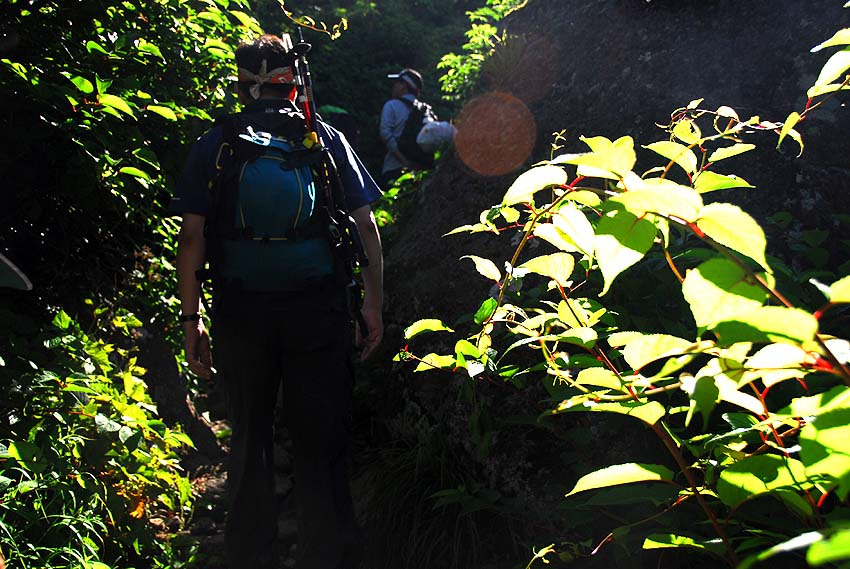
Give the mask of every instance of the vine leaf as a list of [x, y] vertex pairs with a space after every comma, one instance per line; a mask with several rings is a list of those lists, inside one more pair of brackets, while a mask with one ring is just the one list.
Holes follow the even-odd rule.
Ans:
[[588, 368], [580, 371], [576, 379], [576, 383], [580, 385], [601, 387], [619, 391], [623, 391], [623, 381], [611, 370], [604, 368]]
[[648, 219], [640, 219], [632, 213], [621, 209], [615, 209], [604, 215], [600, 220], [596, 228], [595, 249], [594, 255], [597, 260], [604, 279], [604, 286], [599, 296], [606, 294], [615, 278], [622, 272], [642, 259], [652, 245], [658, 228]]
[[725, 175], [706, 170], [700, 172], [694, 181], [694, 189], [701, 194], [717, 190], [743, 187], [750, 188], [754, 187], [745, 180], [734, 175]]
[[850, 559], [850, 529], [842, 529], [832, 535], [824, 540], [812, 544], [806, 554], [806, 561], [812, 566], [819, 566], [828, 563]]
[[114, 95], [108, 94], [101, 94], [99, 97], [100, 103], [105, 106], [116, 109], [126, 114], [135, 119], [135, 116], [129, 104], [123, 99]]
[[667, 413], [664, 405], [657, 401], [637, 401], [599, 402], [588, 400], [586, 396], [579, 396], [579, 398], [572, 398], [561, 402], [552, 414], [581, 411], [590, 412], [596, 412], [615, 413], [632, 417], [640, 420], [651, 426], [656, 424]]
[[700, 143], [702, 139], [702, 134], [700, 128], [693, 119], [685, 119], [676, 123], [672, 130], [672, 134], [687, 145]]
[[716, 538], [712, 540], [698, 539], [688, 536], [680, 535], [669, 533], [654, 533], [645, 538], [643, 545], [643, 549], [684, 548], [689, 548], [711, 553], [718, 556], [723, 557], [725, 553], [725, 549], [720, 539]]
[[756, 221], [739, 207], [728, 203], [712, 203], [703, 208], [696, 222], [697, 226], [708, 236], [719, 243], [754, 260], [770, 273], [770, 268], [765, 257], [766, 239], [764, 232]]
[[792, 112], [785, 121], [778, 137], [777, 150], [786, 136], [789, 136], [797, 142], [800, 148], [800, 151], [798, 157], [802, 155], [804, 149], [804, 145], [801, 136], [793, 127], [801, 120], [801, 116], [796, 112]]
[[168, 107], [159, 105], [147, 105], [146, 110], [154, 113], [159, 115], [168, 120], [173, 121], [177, 120], [177, 117], [173, 110]]
[[850, 28], [844, 28], [835, 33], [831, 38], [812, 48], [810, 51], [814, 53], [828, 47], [843, 45], [850, 45]]
[[581, 140], [592, 150], [588, 153], [563, 155], [557, 158], [555, 162], [572, 164], [578, 166], [577, 173], [581, 176], [606, 178], [607, 179], [619, 180], [626, 176], [633, 168], [637, 160], [634, 148], [634, 140], [629, 136], [624, 136], [612, 142], [610, 139], [600, 136], [590, 138], [582, 136]]
[[693, 151], [686, 146], [672, 141], [658, 141], [645, 146], [644, 147], [679, 165], [687, 174], [692, 176], [697, 171], [697, 158]]
[[463, 259], [468, 258], [474, 262], [476, 270], [482, 275], [487, 278], [499, 282], [501, 279], [501, 274], [497, 266], [491, 260], [473, 255], [467, 255], [460, 258]]
[[549, 164], [532, 168], [520, 175], [509, 188], [501, 201], [503, 206], [532, 202], [535, 193], [548, 187], [565, 185], [568, 180], [566, 171], [562, 167]]
[[420, 319], [404, 329], [404, 338], [408, 340], [420, 334], [427, 332], [431, 332], [444, 331], [453, 332], [453, 330], [438, 319]]
[[847, 276], [833, 283], [829, 288], [829, 300], [833, 303], [850, 303], [850, 276]]
[[[801, 482], [806, 480], [806, 469], [802, 462], [793, 458], [771, 454], [763, 454], [747, 457], [740, 460], [723, 471], [717, 484], [717, 490], [719, 498], [730, 507], [734, 507], [748, 499], [761, 494], [772, 493], [782, 488], [800, 488]], [[783, 499], [782, 494], [777, 494], [778, 498]]]
[[668, 468], [662, 465], [639, 463], [627, 463], [607, 467], [590, 473], [580, 478], [574, 487], [565, 497], [584, 491], [637, 482], [649, 482], [653, 481], [672, 482], [674, 473]]
[[843, 50], [839, 51], [832, 55], [823, 67], [815, 83], [812, 88], [813, 89], [829, 85], [835, 80], [839, 78], [850, 69], [850, 47]]
[[637, 371], [649, 363], [668, 356], [686, 353], [695, 343], [688, 340], [665, 334], [642, 334], [629, 340], [622, 349], [623, 357], [632, 369]]
[[813, 340], [818, 328], [818, 322], [812, 314], [801, 309], [772, 306], [763, 306], [744, 314], [732, 317], [714, 326], [714, 330], [718, 337], [725, 343], [750, 342], [783, 342], [804, 343]]
[[423, 357], [421, 361], [414, 370], [414, 372], [431, 371], [436, 369], [453, 368], [455, 365], [455, 357], [450, 355], [439, 355], [435, 353], [429, 353]]
[[[814, 415], [802, 430], [799, 437], [800, 457], [806, 466], [806, 472], [809, 476], [818, 477], [824, 486], [836, 486], [836, 493], [840, 500], [845, 500], [850, 492], [850, 454], [847, 443], [850, 438], [850, 407], [846, 402], [844, 407]], [[833, 484], [826, 484], [823, 479], [830, 480]]]
[[731, 146], [719, 148], [713, 152], [708, 158], [709, 162], [716, 162], [725, 159], [747, 152], [757, 147], [753, 144], [745, 143], [738, 143]]
[[553, 217], [552, 223], [560, 232], [568, 238], [568, 241], [574, 245], [576, 250], [589, 258], [593, 258], [594, 244], [594, 232], [592, 226], [583, 212], [571, 204], [561, 208]]
[[621, 204], [629, 211], [636, 215], [641, 216], [647, 213], [652, 213], [664, 216], [675, 216], [686, 221], [694, 221], [703, 207], [703, 202], [700, 194], [690, 187], [681, 185], [669, 180], [660, 178], [652, 178], [643, 180], [641, 184], [629, 190], [612, 197], [609, 201], [614, 203]]
[[739, 314], [748, 312], [761, 306], [767, 298], [767, 292], [760, 287], [750, 283], [746, 272], [736, 264], [724, 258], [715, 258], [704, 262], [697, 267], [687, 271], [682, 287], [683, 294], [690, 308], [700, 332], [712, 327], [718, 322], [732, 318]]
[[575, 266], [575, 261], [571, 254], [561, 252], [540, 256], [527, 261], [520, 265], [518, 268], [523, 269], [548, 277], [553, 280], [562, 287], [568, 286], [568, 282]]

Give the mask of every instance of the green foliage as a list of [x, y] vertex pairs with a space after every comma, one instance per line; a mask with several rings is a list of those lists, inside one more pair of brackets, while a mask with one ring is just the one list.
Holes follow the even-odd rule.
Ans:
[[[639, 165], [633, 138], [581, 137], [587, 150], [556, 155], [516, 178], [500, 203], [482, 212], [479, 222], [452, 231], [498, 235], [520, 227], [513, 258], [503, 263], [468, 254], [479, 274], [496, 283], [496, 292], [477, 312], [471, 332], [456, 342], [455, 353], [431, 353], [421, 358], [406, 350], [397, 359], [415, 361], [417, 371], [447, 368], [469, 378], [462, 389], [475, 390], [481, 381], [509, 381], [520, 387], [541, 381], [550, 397], [540, 425], [568, 412], [616, 414], [651, 430], [669, 453], [668, 460], [628, 462], [584, 472], [566, 495], [568, 508], [580, 503], [581, 496], [604, 496], [607, 507], [634, 504], [635, 492], [612, 493], [622, 485], [672, 485], [672, 491], [652, 502], [658, 508], [642, 519], [631, 519], [627, 510], [617, 513], [622, 522], [599, 544], [622, 540], [641, 529], [644, 549], [681, 549], [745, 567], [780, 554], [804, 557], [811, 566], [850, 562], [846, 521], [850, 515], [850, 342], [832, 335], [829, 313], [846, 308], [848, 276], [823, 270], [820, 281], [804, 282], [816, 304], [804, 307], [792, 304], [778, 288], [789, 280], [782, 262], [767, 255], [767, 240], [761, 226], [735, 204], [704, 202], [705, 193], [751, 185], [728, 171], [723, 161], [755, 147], [742, 141], [750, 131], [774, 132], [780, 142], [790, 137], [803, 151], [802, 137], [794, 128], [824, 102], [820, 99], [781, 123], [740, 118], [731, 107], [708, 108], [698, 99], [673, 112], [664, 139], [643, 146], [662, 161]], [[604, 306], [601, 300], [630, 292], [628, 274], [643, 269], [639, 277], [660, 292], [669, 290], [671, 307], [648, 326], [640, 305]], [[842, 55], [829, 59], [810, 96], [848, 89], [850, 60]], [[422, 332], [451, 332], [441, 321], [425, 320], [409, 326], [408, 339]], [[850, 44], [850, 30], [844, 30], [821, 47]], [[548, 245], [529, 256], [529, 242], [536, 237]], [[680, 286], [671, 286], [667, 266]], [[546, 547], [535, 559], [553, 551]]]
[[471, 28], [465, 33], [467, 42], [462, 46], [462, 54], [450, 53], [443, 56], [437, 66], [438, 69], [444, 70], [444, 74], [439, 78], [444, 98], [450, 101], [457, 101], [465, 99], [477, 83], [482, 63], [505, 38], [497, 26], [504, 17], [525, 4], [528, 0], [487, 0], [483, 7], [467, 12]]
[[[169, 533], [185, 524], [191, 511], [192, 494], [188, 479], [181, 470], [176, 450], [192, 443], [186, 435], [159, 420], [142, 378], [145, 372], [128, 351], [85, 333], [65, 312], [59, 310], [51, 325], [35, 334], [21, 334], [19, 329], [3, 327], [4, 379], [4, 412], [0, 426], [0, 541], [7, 556], [19, 567], [89, 567], [103, 562], [109, 567], [130, 567], [141, 564], [154, 567], [180, 567]], [[132, 314], [113, 315], [109, 324], [117, 330], [131, 331], [141, 324]], [[110, 313], [97, 309], [100, 319]]]
[[176, 427], [159, 421], [143, 373], [131, 352], [136, 340], [148, 333], [168, 333], [176, 345], [174, 266], [176, 222], [165, 218], [165, 204], [191, 142], [208, 125], [212, 115], [232, 107], [233, 50], [240, 39], [260, 31], [244, 0], [48, 1], [35, 3], [14, 1], [0, 4], [5, 33], [0, 54], [0, 91], [5, 111], [0, 121], [4, 134], [0, 166], [6, 192], [0, 228], [0, 247], [35, 283], [29, 294], [0, 291], [0, 390], [2, 394], [0, 540], [5, 551], [19, 567], [181, 567], [193, 554], [174, 537], [191, 512], [191, 492], [175, 451], [192, 442]]

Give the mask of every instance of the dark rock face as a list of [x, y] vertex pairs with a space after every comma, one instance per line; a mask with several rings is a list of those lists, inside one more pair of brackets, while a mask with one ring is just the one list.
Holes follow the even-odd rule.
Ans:
[[[472, 253], [493, 259], [498, 265], [511, 254], [510, 237], [467, 235], [440, 237], [454, 227], [477, 222], [480, 211], [498, 202], [514, 178], [532, 163], [549, 157], [553, 132], [565, 130], [564, 152], [586, 151], [578, 136], [632, 136], [638, 149], [638, 173], [661, 163], [657, 156], [639, 147], [668, 137], [656, 124], [668, 124], [671, 111], [702, 97], [704, 108], [733, 107], [743, 119], [757, 115], [764, 120], [784, 121], [790, 112], [805, 109], [806, 93], [834, 48], [812, 54], [810, 49], [850, 24], [850, 11], [838, 0], [532, 0], [508, 19], [507, 28], [512, 38], [482, 69], [480, 91], [508, 93], [525, 104], [532, 113], [537, 145], [521, 166], [511, 171], [490, 167], [481, 175], [462, 161], [469, 150], [462, 148], [444, 160], [426, 187], [420, 189], [415, 214], [408, 219], [387, 250], [387, 282], [390, 322], [403, 327], [418, 318], [434, 316], [449, 318], [474, 310], [489, 286], [461, 256]], [[799, 228], [830, 228], [833, 213], [850, 212], [850, 114], [842, 102], [849, 98], [843, 92], [798, 126], [806, 146], [803, 156], [797, 159], [798, 146], [789, 139], [776, 151], [776, 134], [756, 134], [746, 140], [759, 145], [756, 151], [723, 162], [715, 171], [741, 175], [757, 189], [722, 191], [705, 199], [736, 202], [764, 225], [770, 239], [782, 246], [785, 236], [771, 233], [765, 219], [779, 210], [791, 211]], [[527, 120], [493, 143], [493, 161], [517, 128], [528, 130]], [[481, 155], [489, 149], [478, 148], [472, 166], [481, 171]], [[479, 126], [458, 120], [460, 133]]]

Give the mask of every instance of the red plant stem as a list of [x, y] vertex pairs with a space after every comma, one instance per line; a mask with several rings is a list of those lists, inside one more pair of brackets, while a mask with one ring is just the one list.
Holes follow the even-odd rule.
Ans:
[[676, 445], [665, 431], [657, 423], [650, 426], [656, 435], [660, 438], [665, 446], [673, 457], [682, 473], [685, 477], [698, 503], [705, 513], [709, 520], [713, 528], [722, 541], [727, 553], [729, 563], [734, 567], [738, 565], [739, 561], [737, 556], [723, 528], [719, 523], [715, 512], [709, 507], [701, 493], [699, 491], [697, 483], [684, 460]]
[[673, 272], [680, 283], [683, 283], [684, 279], [680, 272], [677, 268], [673, 260], [668, 251], [667, 247], [664, 247], [663, 250], [668, 264]]

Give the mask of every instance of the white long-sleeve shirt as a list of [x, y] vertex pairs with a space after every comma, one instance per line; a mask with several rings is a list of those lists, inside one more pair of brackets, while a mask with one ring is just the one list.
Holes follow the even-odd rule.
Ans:
[[[387, 149], [382, 168], [382, 173], [403, 168], [405, 164], [401, 160], [397, 142], [403, 131], [405, 123], [410, 113], [410, 107], [398, 99], [394, 98], [387, 101], [382, 108], [379, 128], [381, 139]], [[402, 97], [412, 102], [416, 100], [415, 95], [405, 93]]]

